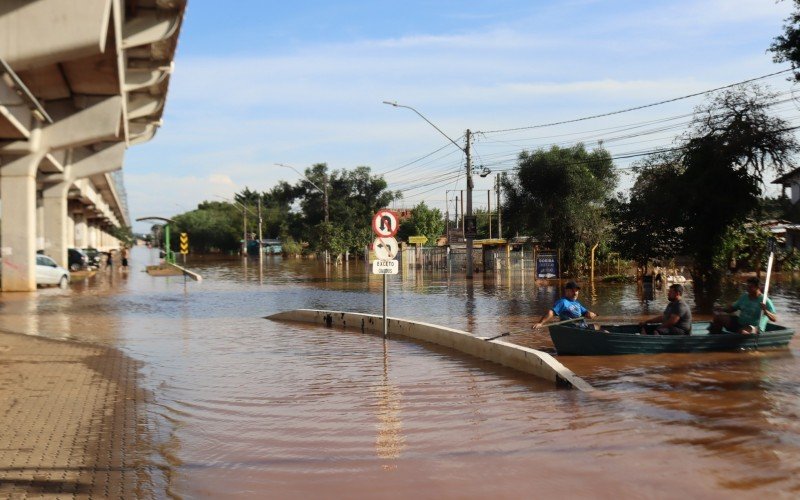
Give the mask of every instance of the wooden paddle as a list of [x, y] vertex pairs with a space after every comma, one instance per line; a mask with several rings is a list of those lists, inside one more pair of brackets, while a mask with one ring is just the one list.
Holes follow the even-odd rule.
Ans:
[[[770, 281], [775, 249], [775, 239], [770, 238], [768, 246], [770, 252], [768, 259], [767, 271], [762, 301], [762, 304], [766, 304], [768, 298], [768, 294]], [[759, 328], [757, 334], [763, 333], [760, 330], [761, 319], [764, 315], [764, 311], [762, 310], [759, 317]], [[757, 342], [757, 336], [756, 339], [756, 348], [758, 347]]]
[[[517, 330], [513, 330], [506, 332], [500, 334], [492, 337], [485, 338], [482, 340], [488, 341], [518, 333], [528, 333], [532, 330], [522, 329]], [[564, 324], [578, 321], [588, 319], [584, 317], [579, 317], [554, 323], [547, 324], [547, 326], [551, 326]], [[532, 329], [535, 331], [536, 329]]]

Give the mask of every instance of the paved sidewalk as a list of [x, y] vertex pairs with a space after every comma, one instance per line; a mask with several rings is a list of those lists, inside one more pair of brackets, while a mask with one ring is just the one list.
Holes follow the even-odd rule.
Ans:
[[75, 497], [116, 498], [155, 497], [149, 468], [148, 427], [143, 409], [146, 393], [137, 387], [138, 363], [116, 350], [88, 344], [44, 339], [23, 335], [0, 332], [0, 467], [0, 498], [71, 498]]

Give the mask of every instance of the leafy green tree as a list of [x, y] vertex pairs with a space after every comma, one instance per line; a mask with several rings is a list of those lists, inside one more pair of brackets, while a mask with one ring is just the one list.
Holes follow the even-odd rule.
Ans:
[[660, 153], [648, 157], [635, 167], [634, 171], [638, 175], [627, 200], [621, 195], [607, 203], [612, 222], [613, 247], [623, 258], [634, 261], [646, 274], [648, 263], [656, 259], [669, 259], [682, 251], [683, 218], [681, 197], [676, 195], [683, 191], [681, 184], [681, 176], [684, 170], [679, 158], [675, 153]]
[[702, 287], [706, 283], [716, 285], [721, 277], [720, 255], [725, 253], [725, 236], [729, 227], [742, 224], [750, 213], [757, 208], [766, 170], [771, 167], [780, 173], [794, 165], [792, 157], [800, 148], [788, 125], [783, 119], [771, 116], [767, 112], [769, 103], [777, 96], [756, 86], [744, 86], [722, 92], [707, 104], [697, 109], [692, 130], [684, 139], [681, 159], [685, 169], [682, 176], [684, 227], [683, 239], [685, 247], [694, 260], [693, 278]]
[[407, 241], [410, 236], [420, 235], [428, 237], [425, 246], [435, 246], [438, 238], [443, 234], [445, 225], [444, 219], [440, 210], [429, 208], [423, 201], [411, 209], [411, 216], [401, 224], [398, 232], [397, 239]]
[[[337, 170], [330, 173], [326, 164], [320, 162], [305, 171], [305, 179], [298, 182], [292, 193], [301, 206], [302, 224], [291, 233], [296, 239], [310, 242], [314, 250], [319, 251], [327, 250], [335, 255], [348, 251], [361, 251], [372, 239], [370, 227], [372, 217], [377, 210], [387, 206], [394, 200], [399, 198], [399, 194], [387, 190], [387, 182], [380, 176], [372, 175], [370, 167], [360, 166], [350, 170]], [[328, 192], [329, 225], [321, 225], [324, 221], [324, 192], [326, 188]]]
[[775, 168], [779, 173], [793, 166], [793, 156], [800, 148], [786, 122], [767, 113], [768, 105], [776, 96], [756, 86], [734, 88], [721, 93], [696, 110], [692, 128], [684, 137], [677, 153], [652, 158], [641, 168], [629, 202], [617, 202], [614, 209], [616, 246], [622, 255], [642, 263], [651, 258], [678, 254], [682, 250], [694, 259], [692, 274], [698, 288], [716, 288], [731, 259], [742, 249], [742, 237], [755, 242], [752, 232], [741, 233], [740, 229], [748, 217], [757, 212], [761, 203], [759, 197], [767, 168]]
[[567, 268], [575, 270], [576, 258], [582, 251], [578, 243], [589, 248], [600, 241], [607, 230], [604, 203], [612, 195], [618, 177], [609, 153], [603, 149], [587, 151], [581, 143], [567, 149], [554, 146], [550, 150], [525, 151], [519, 155], [517, 175], [504, 180], [506, 199], [504, 207], [504, 225], [508, 225], [510, 233], [514, 232], [533, 235], [541, 241], [548, 241], [563, 251], [563, 258]]
[[175, 233], [185, 232], [189, 234], [190, 251], [194, 253], [208, 253], [212, 251], [232, 252], [241, 249], [240, 245], [242, 222], [242, 215], [240, 210], [234, 205], [224, 202], [210, 202], [206, 201], [199, 204], [197, 209], [174, 217], [175, 223]]
[[774, 53], [774, 60], [776, 63], [789, 62], [795, 70], [794, 76], [797, 81], [800, 81], [800, 0], [794, 0], [795, 6], [795, 10], [785, 21], [784, 30], [784, 34], [777, 37], [769, 49]]
[[263, 230], [265, 237], [278, 238], [285, 241], [292, 235], [300, 232], [298, 230], [302, 223], [300, 214], [297, 214], [292, 211], [292, 205], [297, 197], [298, 189], [283, 181], [282, 181], [268, 191], [261, 194], [264, 225]]

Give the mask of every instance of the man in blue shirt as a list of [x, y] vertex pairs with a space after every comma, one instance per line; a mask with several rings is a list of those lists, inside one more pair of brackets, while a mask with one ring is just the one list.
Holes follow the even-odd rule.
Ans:
[[757, 334], [765, 330], [768, 321], [777, 322], [776, 310], [772, 302], [768, 297], [765, 302], [758, 278], [752, 277], [747, 280], [747, 292], [741, 295], [737, 301], [722, 311], [726, 313], [732, 313], [739, 310], [739, 316], [728, 314], [716, 314], [709, 328], [710, 333], [723, 333], [723, 329], [744, 334]]
[[[544, 316], [534, 325], [534, 330], [538, 328], [555, 316], [558, 316], [560, 321], [582, 318], [594, 319], [597, 315], [584, 307], [577, 299], [581, 287], [575, 281], [570, 281], [565, 286], [565, 290], [564, 294]], [[588, 328], [590, 327], [584, 320], [574, 322], [577, 327]]]

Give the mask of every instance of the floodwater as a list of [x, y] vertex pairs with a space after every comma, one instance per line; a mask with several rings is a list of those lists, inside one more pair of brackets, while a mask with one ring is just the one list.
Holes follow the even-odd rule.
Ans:
[[[566, 366], [601, 390], [599, 396], [558, 388], [527, 375], [424, 343], [262, 319], [275, 312], [298, 308], [332, 309], [381, 314], [381, 277], [368, 275], [362, 263], [327, 269], [315, 262], [266, 257], [261, 271], [256, 260], [192, 261], [188, 266], [204, 276], [203, 283], [187, 282], [181, 277], [155, 278], [143, 273], [144, 265], [155, 263], [155, 251], [135, 247], [130, 271], [102, 272], [66, 290], [49, 289], [33, 294], [3, 294], [0, 329], [111, 345], [144, 362], [141, 383], [151, 392], [150, 417], [157, 422], [150, 468], [164, 472], [155, 486], [156, 497], [343, 497], [408, 498], [550, 497], [559, 496], [604, 498], [635, 497], [798, 497], [800, 490], [800, 341], [796, 337], [788, 349], [759, 352], [559, 358]], [[551, 306], [559, 291], [516, 275], [479, 276], [470, 284], [456, 274], [420, 272], [389, 278], [389, 315], [454, 327], [482, 335], [525, 329]], [[643, 303], [635, 285], [606, 285], [582, 289], [582, 302], [608, 319], [637, 321], [660, 313], [667, 301], [663, 292]], [[800, 283], [787, 278], [770, 286], [781, 323], [800, 329]], [[546, 331], [508, 336], [512, 342], [553, 351]], [[718, 303], [734, 300], [740, 290], [730, 288]], [[689, 285], [688, 303], [695, 306]]]

